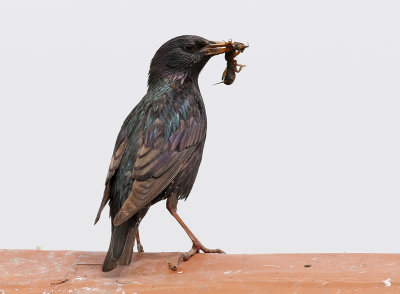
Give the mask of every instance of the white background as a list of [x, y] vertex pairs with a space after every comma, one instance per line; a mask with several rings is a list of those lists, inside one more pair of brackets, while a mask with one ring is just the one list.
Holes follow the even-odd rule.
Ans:
[[[225, 64], [223, 56], [214, 57], [200, 75], [200, 84], [208, 115], [208, 135], [203, 160], [195, 186], [187, 202], [180, 202], [178, 212], [207, 247], [219, 247], [230, 253], [327, 252], [399, 252], [400, 140], [399, 130], [400, 122], [400, 5], [398, 1], [205, 1], [165, 1], [158, 4], [142, 1], [49, 1], [0, 1], [0, 125], [1, 129], [0, 160], [0, 248], [28, 248], [90, 250], [107, 250], [109, 241], [110, 225], [107, 206], [98, 225], [92, 225], [102, 197], [104, 182], [116, 137], [124, 118], [145, 94], [149, 63], [154, 53], [164, 42], [177, 35], [194, 34], [213, 40], [231, 39], [251, 44], [244, 54], [238, 57], [239, 63], [247, 64], [232, 86], [212, 85], [220, 80]], [[191, 247], [190, 241], [176, 221], [171, 217], [162, 202], [152, 207], [140, 226], [144, 251], [184, 251]]]

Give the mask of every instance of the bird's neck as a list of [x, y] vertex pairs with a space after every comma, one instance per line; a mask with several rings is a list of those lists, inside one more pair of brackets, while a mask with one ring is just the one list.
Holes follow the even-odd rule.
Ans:
[[188, 83], [193, 84], [198, 89], [198, 74], [176, 71], [168, 70], [170, 71], [151, 70], [149, 74], [148, 81], [148, 85], [149, 89], [152, 87], [157, 87], [161, 82], [161, 84], [165, 83], [169, 83], [175, 86], [183, 86]]
[[[201, 96], [197, 78], [187, 79], [177, 79], [169, 77], [160, 77], [162, 78], [154, 79], [148, 86], [148, 91], [159, 91], [159, 90], [163, 91], [163, 89], [172, 88], [179, 91], [185, 91], [185, 89], [191, 89], [191, 91], [195, 91], [199, 96]], [[149, 80], [150, 82], [150, 77]]]

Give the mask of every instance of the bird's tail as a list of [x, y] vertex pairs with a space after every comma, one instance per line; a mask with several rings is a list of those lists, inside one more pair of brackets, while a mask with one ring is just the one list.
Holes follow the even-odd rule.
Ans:
[[131, 262], [134, 244], [139, 224], [135, 216], [118, 226], [112, 225], [112, 232], [111, 239], [107, 255], [103, 263], [102, 270], [103, 272], [107, 272], [113, 269], [119, 265], [129, 265]]

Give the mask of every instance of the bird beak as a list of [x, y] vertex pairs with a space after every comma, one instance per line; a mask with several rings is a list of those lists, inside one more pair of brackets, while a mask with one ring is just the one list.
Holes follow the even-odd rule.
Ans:
[[229, 42], [224, 42], [226, 41], [220, 42], [210, 41], [210, 43], [203, 48], [202, 51], [205, 55], [210, 55], [212, 56], [224, 53], [231, 50], [231, 48], [227, 48], [228, 45], [233, 45]]

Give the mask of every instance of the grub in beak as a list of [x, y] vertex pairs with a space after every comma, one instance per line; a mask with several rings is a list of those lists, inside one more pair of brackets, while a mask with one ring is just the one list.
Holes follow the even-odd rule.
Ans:
[[210, 55], [212, 56], [224, 53], [235, 51], [236, 51], [242, 52], [249, 46], [239, 42], [234, 42], [230, 40], [227, 42], [224, 41], [220, 42], [210, 41], [210, 43], [204, 47], [203, 51], [205, 55]]

